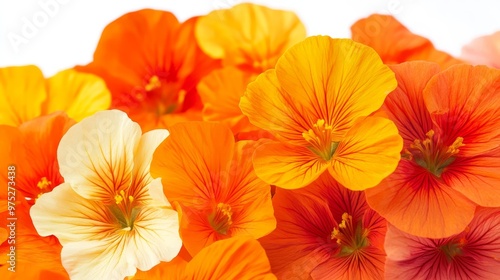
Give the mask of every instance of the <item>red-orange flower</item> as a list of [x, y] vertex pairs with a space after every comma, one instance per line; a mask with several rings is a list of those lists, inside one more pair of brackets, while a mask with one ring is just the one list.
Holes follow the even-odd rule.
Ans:
[[281, 279], [381, 279], [384, 272], [385, 254], [383, 249], [386, 226], [385, 220], [367, 206], [364, 193], [349, 190], [343, 187], [326, 173], [310, 185], [305, 188], [297, 190], [286, 190], [278, 188], [273, 199], [273, 204], [277, 221], [277, 227], [275, 231], [260, 240], [269, 258], [273, 272]]
[[444, 52], [435, 49], [431, 41], [421, 36], [414, 34], [410, 31], [395, 18], [389, 15], [374, 14], [366, 18], [357, 21], [351, 28], [353, 40], [369, 46], [375, 49], [385, 63], [390, 64], [398, 64], [406, 61], [419, 60], [424, 60], [439, 63], [443, 69], [462, 62]]
[[252, 141], [240, 141], [236, 143], [230, 130], [223, 124], [196, 122], [178, 123], [170, 128], [170, 135], [158, 148], [154, 154], [151, 166], [151, 175], [156, 178], [161, 177], [165, 194], [172, 204], [176, 205], [181, 217], [180, 233], [185, 247], [193, 257], [203, 248], [218, 240], [236, 236], [248, 235], [257, 238], [264, 236], [273, 230], [276, 222], [273, 213], [269, 185], [259, 179], [253, 171], [251, 157], [258, 142]]
[[500, 31], [499, 31], [490, 35], [480, 37], [475, 39], [470, 43], [463, 47], [462, 52], [462, 58], [467, 61], [473, 64], [478, 64], [485, 65], [499, 69], [500, 69]]
[[198, 46], [194, 37], [194, 26], [199, 18], [192, 18], [181, 24], [172, 13], [162, 11], [147, 9], [125, 14], [108, 25], [104, 30], [95, 52], [93, 62], [86, 66], [77, 69], [94, 73], [103, 77], [112, 93], [112, 107], [120, 109], [129, 114], [132, 120], [139, 122], [144, 131], [157, 127], [164, 127], [186, 119], [200, 119], [201, 104], [196, 91], [196, 85], [203, 76], [217, 66], [217, 62], [205, 55]]
[[390, 280], [403, 279], [425, 280], [430, 279], [440, 280], [457, 279], [483, 279], [496, 280], [500, 274], [500, 208], [482, 208], [477, 211], [475, 216], [469, 225], [461, 232], [448, 238], [438, 239], [423, 238], [414, 236], [399, 230], [393, 226], [388, 227], [385, 246], [387, 254], [386, 271], [386, 279]]
[[432, 238], [442, 238], [461, 232], [472, 219], [477, 205], [492, 207], [500, 206], [500, 140], [500, 131], [497, 126], [500, 120], [500, 70], [479, 66], [462, 65], [451, 67], [441, 73], [438, 64], [424, 62], [409, 62], [392, 66], [399, 83], [397, 89], [387, 97], [384, 107], [389, 116], [396, 124], [404, 140], [403, 158], [395, 172], [384, 180], [376, 187], [366, 191], [367, 200], [371, 207], [399, 229], [414, 235]]

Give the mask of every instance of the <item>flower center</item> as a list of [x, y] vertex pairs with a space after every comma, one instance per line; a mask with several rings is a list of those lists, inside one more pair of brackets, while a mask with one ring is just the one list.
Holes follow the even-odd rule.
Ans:
[[302, 133], [303, 138], [310, 144], [309, 149], [326, 161], [329, 161], [332, 157], [339, 143], [332, 140], [332, 126], [326, 123], [324, 119], [320, 119], [314, 124], [313, 124], [312, 128], [307, 131]]
[[126, 194], [124, 190], [122, 190], [114, 196], [115, 203], [108, 206], [115, 219], [121, 230], [130, 231], [133, 229], [134, 222], [141, 208], [135, 206], [134, 201], [134, 197]]
[[338, 227], [334, 227], [330, 237], [332, 240], [336, 239], [336, 243], [340, 246], [340, 256], [346, 256], [351, 254], [369, 245], [369, 241], [367, 237], [369, 233], [369, 229], [363, 229], [361, 223], [358, 223], [355, 227], [352, 220], [352, 216], [345, 212], [342, 216], [342, 220]]
[[221, 234], [226, 235], [229, 229], [232, 224], [232, 210], [230, 205], [223, 203], [218, 203], [216, 208], [214, 212], [209, 215], [208, 219], [210, 224], [215, 231]]
[[410, 148], [405, 150], [404, 157], [410, 160], [414, 160], [417, 164], [423, 167], [436, 176], [440, 177], [445, 168], [455, 160], [455, 155], [459, 153], [459, 148], [465, 145], [462, 137], [457, 137], [455, 141], [449, 146], [443, 145], [434, 135], [434, 131], [432, 130], [426, 133], [427, 138], [422, 140], [416, 139], [410, 146]]
[[176, 82], [169, 79], [168, 76], [163, 75], [152, 75], [142, 89], [136, 92], [135, 96], [138, 101], [149, 103], [146, 106], [148, 110], [152, 110], [159, 116], [172, 113], [174, 112], [182, 106], [186, 94], [186, 90], [180, 90], [177, 86]]
[[463, 254], [463, 247], [467, 244], [467, 240], [463, 237], [458, 240], [454, 240], [447, 243], [440, 247], [439, 248], [443, 253], [445, 256], [448, 262], [452, 262], [455, 257]]

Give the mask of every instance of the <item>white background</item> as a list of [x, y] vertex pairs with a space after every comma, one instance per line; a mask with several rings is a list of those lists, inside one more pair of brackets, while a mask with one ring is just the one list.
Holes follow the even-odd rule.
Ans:
[[[171, 11], [182, 21], [192, 16], [205, 14], [214, 9], [227, 8], [235, 4], [246, 2], [260, 3], [271, 7], [295, 11], [307, 27], [309, 35], [323, 34], [335, 37], [350, 37], [350, 26], [358, 19], [373, 13], [393, 14], [397, 18], [413, 32], [431, 39], [437, 48], [458, 56], [463, 45], [469, 42], [474, 38], [500, 30], [500, 1], [496, 0], [324, 0], [264, 0], [260, 1], [222, 0], [0, 0], [0, 66], [34, 64], [39, 66], [47, 76], [78, 64], [85, 64], [91, 61], [92, 55], [101, 33], [106, 24], [127, 12], [144, 8], [153, 8]], [[28, 20], [32, 24], [36, 15], [44, 25], [31, 34], [29, 39], [23, 35], [22, 30]], [[40, 13], [45, 13], [41, 4], [52, 1], [67, 2], [63, 4], [57, 4], [58, 9], [45, 19], [45, 24]], [[8, 37], [21, 36], [26, 40], [16, 47]]]

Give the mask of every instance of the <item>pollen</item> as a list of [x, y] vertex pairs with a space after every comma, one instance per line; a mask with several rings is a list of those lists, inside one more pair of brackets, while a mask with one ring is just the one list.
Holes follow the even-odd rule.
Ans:
[[46, 177], [42, 177], [38, 183], [37, 182], [37, 187], [41, 190], [45, 190], [52, 185], [51, 181], [49, 181]]
[[209, 215], [209, 220], [210, 224], [215, 231], [221, 234], [227, 234], [231, 225], [233, 224], [232, 217], [233, 214], [231, 206], [228, 204], [222, 203], [218, 203], [216, 208], [213, 213]]
[[161, 87], [161, 82], [157, 75], [155, 75], [151, 77], [148, 82], [144, 88], [148, 92]]
[[408, 149], [405, 149], [402, 157], [408, 160], [413, 160], [419, 165], [423, 167], [436, 176], [440, 177], [445, 168], [454, 161], [456, 155], [460, 152], [459, 148], [465, 145], [462, 137], [457, 137], [453, 143], [448, 146], [443, 144], [440, 138], [436, 136], [434, 131], [432, 129], [426, 133], [426, 139], [415, 139]]
[[327, 161], [331, 159], [339, 143], [332, 140], [332, 132], [333, 128], [332, 125], [326, 123], [325, 119], [318, 119], [316, 123], [312, 125], [311, 129], [302, 133], [303, 138], [309, 143], [309, 149], [319, 156], [323, 159]]
[[[118, 205], [122, 203], [122, 202], [125, 198], [125, 194], [124, 190], [121, 190], [118, 195], [117, 193], [114, 198], [115, 198], [115, 203]], [[131, 203], [133, 200], [132, 198], [132, 200]], [[130, 197], [129, 198], [130, 200]]]
[[362, 228], [361, 221], [355, 226], [352, 216], [347, 213], [343, 213], [342, 217], [342, 221], [338, 223], [338, 227], [334, 227], [331, 233], [330, 238], [331, 240], [335, 240], [340, 247], [339, 255], [344, 256], [349, 255], [356, 251], [361, 249], [369, 245], [368, 236], [370, 230]]

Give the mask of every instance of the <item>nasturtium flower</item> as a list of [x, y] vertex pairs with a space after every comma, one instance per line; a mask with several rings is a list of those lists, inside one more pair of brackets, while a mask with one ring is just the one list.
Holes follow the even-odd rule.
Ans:
[[168, 135], [167, 130], [154, 130], [142, 135], [139, 125], [131, 121], [125, 113], [114, 110], [99, 112], [72, 126], [61, 139], [58, 149], [58, 162], [64, 183], [54, 188], [51, 192], [43, 194], [32, 207], [30, 212], [35, 228], [41, 236], [55, 235], [62, 245], [61, 260], [70, 277], [76, 279], [120, 279], [135, 274], [136, 268], [146, 271], [162, 261], [169, 261], [177, 255], [181, 247], [179, 232], [178, 214], [172, 209], [163, 194], [160, 179], [153, 179], [148, 172], [154, 150]]
[[236, 66], [243, 70], [249, 71], [258, 74], [273, 67], [285, 50], [306, 37], [306, 29], [295, 13], [289, 11], [277, 10], [258, 5], [243, 2], [228, 9], [222, 9], [213, 11], [207, 15], [200, 18], [195, 29], [196, 38], [202, 50], [212, 58], [221, 59], [223, 66]]
[[388, 226], [385, 244], [387, 255], [385, 279], [413, 279], [417, 280], [432, 279], [438, 280], [459, 279], [483, 279], [496, 280], [500, 274], [500, 208], [479, 208], [470, 224], [461, 232], [447, 238], [435, 239], [417, 237], [404, 232], [391, 225]]
[[495, 68], [500, 69], [500, 30], [490, 35], [480, 37], [473, 40], [473, 41], [462, 48], [462, 53], [461, 58], [473, 64], [484, 65]]
[[72, 118], [78, 121], [100, 110], [104, 110], [109, 108], [111, 100], [111, 95], [102, 79], [92, 74], [80, 73], [72, 69], [64, 70], [49, 78], [45, 78], [39, 68], [35, 66], [13, 66], [11, 67], [0, 68], [0, 112], [0, 124], [15, 126], [39, 116], [49, 114], [58, 111], [65, 111]]
[[230, 130], [224, 124], [197, 122], [188, 122], [175, 125], [170, 128], [170, 136], [158, 148], [154, 154], [151, 166], [151, 174], [155, 177], [161, 177], [166, 196], [181, 214], [180, 234], [184, 245], [193, 257], [205, 247], [218, 240], [248, 235], [254, 238], [259, 238], [269, 233], [275, 228], [276, 222], [273, 213], [270, 191], [270, 186], [258, 178], [253, 171], [251, 158], [255, 148], [260, 142], [250, 140], [235, 142], [234, 137]]
[[398, 21], [397, 19], [390, 15], [374, 14], [366, 18], [358, 20], [351, 28], [352, 35], [352, 39], [375, 49], [382, 59], [387, 64], [398, 64], [406, 61], [421, 60], [435, 62], [441, 65], [441, 67], [446, 68], [452, 65], [462, 63], [461, 61], [442, 51], [436, 50], [431, 41], [421, 36], [414, 34]]
[[108, 25], [104, 29], [94, 55], [93, 61], [88, 65], [76, 68], [79, 70], [94, 73], [104, 78], [112, 94], [112, 108], [116, 108], [124, 111], [146, 131], [156, 128], [163, 128], [180, 121], [194, 119], [201, 119], [201, 104], [196, 89], [197, 82], [206, 74], [219, 65], [219, 62], [210, 58], [201, 51], [194, 36], [194, 29], [198, 18], [192, 18], [181, 24], [171, 12], [149, 9], [145, 9], [125, 14]]
[[240, 102], [240, 108], [253, 124], [272, 133], [279, 141], [265, 143], [256, 150], [253, 159], [256, 174], [267, 183], [289, 189], [301, 188], [315, 180], [324, 172], [328, 172], [345, 187], [356, 190], [361, 190], [375, 186], [384, 178], [393, 172], [400, 158], [402, 141], [393, 122], [385, 118], [370, 115], [382, 105], [387, 94], [396, 87], [396, 80], [393, 73], [380, 59], [373, 49], [348, 39], [334, 39], [324, 36], [316, 36], [309, 38], [287, 50], [277, 63], [275, 68], [262, 73], [254, 82], [250, 83]]
[[443, 238], [461, 232], [472, 219], [477, 205], [488, 207], [500, 207], [500, 134], [498, 127], [500, 120], [500, 70], [480, 66], [460, 65], [451, 67], [441, 72], [438, 64], [426, 62], [407, 62], [402, 64], [391, 66], [398, 80], [398, 88], [390, 94], [386, 100], [383, 108], [398, 127], [404, 141], [401, 160], [395, 172], [374, 188], [366, 190], [367, 200], [370, 206], [397, 228], [413, 235], [431, 238]]
[[269, 258], [273, 272], [281, 279], [350, 279], [354, 280], [371, 279], [382, 279], [384, 274], [385, 253], [384, 248], [384, 239], [386, 228], [386, 221], [369, 207], [366, 202], [364, 193], [360, 191], [352, 191], [342, 186], [327, 174], [324, 174], [305, 188], [294, 190], [277, 189], [273, 201], [277, 223], [277, 229], [260, 240]]

